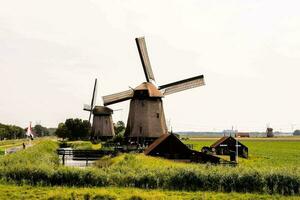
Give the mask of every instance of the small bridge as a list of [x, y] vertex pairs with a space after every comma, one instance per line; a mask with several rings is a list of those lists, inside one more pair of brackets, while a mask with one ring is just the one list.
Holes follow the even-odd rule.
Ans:
[[62, 156], [62, 164], [65, 165], [66, 159], [67, 158], [71, 158], [72, 160], [81, 161], [85, 161], [85, 165], [88, 166], [89, 162], [89, 161], [93, 161], [97, 160], [106, 155], [113, 155], [114, 151], [93, 150], [75, 150], [68, 148], [61, 148], [57, 150], [57, 154], [61, 156]]

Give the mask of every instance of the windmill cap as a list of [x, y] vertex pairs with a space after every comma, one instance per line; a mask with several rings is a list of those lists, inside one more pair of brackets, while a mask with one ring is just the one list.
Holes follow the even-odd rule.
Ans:
[[135, 94], [137, 94], [141, 92], [142, 91], [148, 91], [149, 98], [150, 97], [163, 97], [163, 94], [159, 91], [155, 85], [149, 82], [145, 82], [141, 84], [134, 89]]
[[113, 110], [105, 106], [95, 106], [93, 110], [93, 114], [96, 115], [111, 115], [113, 112]]

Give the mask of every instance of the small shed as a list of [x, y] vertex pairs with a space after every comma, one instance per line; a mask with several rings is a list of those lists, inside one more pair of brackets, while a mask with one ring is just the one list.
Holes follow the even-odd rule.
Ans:
[[220, 158], [215, 156], [200, 152], [195, 151], [188, 148], [185, 144], [181, 142], [181, 140], [171, 133], [172, 134], [164, 134], [154, 141], [144, 152], [145, 155], [156, 156], [165, 158], [170, 159], [179, 160], [183, 160], [193, 162], [197, 162], [204, 163], [209, 162], [214, 163], [218, 163], [220, 162]]
[[[214, 150], [217, 155], [230, 155], [231, 152], [235, 152], [236, 150], [236, 146], [237, 140], [234, 138], [230, 136], [225, 136], [223, 137], [210, 146], [210, 148]], [[248, 158], [248, 147], [238, 141], [238, 156], [245, 158]]]

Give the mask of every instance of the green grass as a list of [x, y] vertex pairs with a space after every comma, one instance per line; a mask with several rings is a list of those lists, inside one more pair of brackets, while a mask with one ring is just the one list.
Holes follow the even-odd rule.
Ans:
[[0, 156], [5, 155], [5, 151], [8, 147], [9, 148], [17, 146], [21, 146], [24, 143], [28, 142], [28, 139], [17, 139], [15, 140], [4, 140], [0, 141]]
[[56, 153], [56, 150], [58, 146], [56, 142], [50, 141], [44, 141], [34, 145], [36, 146], [28, 147], [27, 149], [20, 151], [16, 153], [10, 154], [0, 158], [0, 167], [11, 168], [9, 167], [22, 166], [36, 166], [34, 167], [46, 165], [47, 166], [54, 166], [58, 165], [58, 157]]
[[201, 199], [220, 200], [218, 199], [227, 200], [236, 200], [240, 199], [249, 200], [267, 200], [271, 199], [277, 200], [281, 199], [286, 200], [295, 200], [300, 198], [296, 196], [284, 196], [276, 195], [256, 194], [244, 193], [246, 194], [234, 193], [227, 193], [205, 192], [197, 192], [175, 191], [153, 190], [145, 190], [133, 188], [118, 188], [112, 187], [100, 188], [96, 188], [60, 187], [34, 187], [26, 185], [22, 186], [8, 185], [0, 185], [0, 200], [15, 199], [29, 199], [33, 200], [37, 199], [66, 200], [84, 200], [82, 199], [91, 200], [111, 200], [115, 199], [122, 200], [138, 200], [142, 199], [149, 200], [171, 200], [176, 199], [180, 200]]
[[94, 144], [89, 141], [70, 141], [66, 143], [68, 144], [67, 145], [73, 148], [73, 149], [82, 150], [99, 150], [101, 148], [101, 144]]
[[42, 141], [51, 140], [57, 139], [54, 137], [43, 137], [41, 138], [35, 138], [34, 140], [26, 139], [22, 139], [8, 140], [4, 140], [0, 141], [0, 156], [5, 155], [5, 150], [9, 148], [20, 146], [22, 146], [23, 143], [25, 143], [26, 147], [29, 143], [33, 145], [34, 145]]
[[[280, 169], [278, 168], [287, 169], [285, 168], [291, 169], [300, 167], [300, 159], [296, 159], [300, 157], [300, 142], [291, 140], [292, 141], [286, 141], [270, 140], [272, 141], [264, 140], [244, 140], [240, 141], [247, 146], [249, 150], [249, 159], [239, 158], [240, 167], [250, 167], [256, 169], [266, 168], [273, 169]], [[200, 151], [203, 146], [209, 146], [217, 140], [189, 140], [184, 143], [193, 144], [195, 150]]]
[[5, 148], [0, 147], [0, 156], [5, 155]]
[[[300, 194], [300, 169], [297, 165], [299, 157], [294, 156], [299, 152], [297, 143], [294, 148], [292, 143], [287, 144], [274, 142], [270, 143], [268, 148], [263, 145], [265, 151], [257, 150], [256, 154], [252, 154], [252, 149], [249, 160], [241, 160], [241, 164], [237, 167], [219, 166], [205, 164], [174, 162], [174, 161], [146, 156], [142, 154], [122, 154], [114, 158], [106, 157], [98, 161], [96, 166], [83, 169], [60, 166], [58, 166], [58, 157], [56, 153], [57, 143], [52, 141], [43, 141], [32, 147], [22, 151], [0, 158], [0, 176], [5, 181], [21, 184], [56, 186], [89, 186], [132, 187], [148, 189], [162, 189], [169, 190], [229, 192], [238, 192], [243, 193], [252, 192], [257, 193], [289, 195]], [[278, 160], [278, 168], [275, 161], [279, 158], [283, 159], [290, 164], [282, 165]], [[251, 148], [255, 149], [260, 149], [259, 142], [255, 142]], [[286, 148], [291, 148], [291, 145], [296, 151], [286, 151]], [[260, 159], [252, 159], [255, 156]], [[286, 153], [280, 154], [281, 150]], [[268, 155], [268, 159], [264, 158]]]

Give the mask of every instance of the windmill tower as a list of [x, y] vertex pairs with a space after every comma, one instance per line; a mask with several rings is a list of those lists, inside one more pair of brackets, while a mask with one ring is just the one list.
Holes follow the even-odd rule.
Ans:
[[106, 140], [112, 138], [115, 134], [112, 119], [113, 110], [105, 106], [95, 106], [96, 99], [97, 93], [97, 79], [95, 79], [95, 81], [92, 98], [91, 103], [90, 105], [84, 105], [84, 110], [90, 112], [89, 119], [89, 123], [91, 119], [91, 115], [93, 114], [92, 131], [91, 135], [91, 139], [98, 140], [98, 139], [102, 140]]
[[148, 55], [144, 37], [135, 39], [145, 75], [146, 81], [135, 88], [103, 97], [104, 105], [109, 105], [128, 100], [130, 99], [130, 106], [125, 135], [129, 140], [140, 142], [138, 143], [150, 142], [168, 132], [164, 112], [162, 100], [164, 96], [179, 92], [185, 90], [201, 86], [205, 84], [203, 75], [190, 78], [157, 87], [155, 84], [155, 80]]

